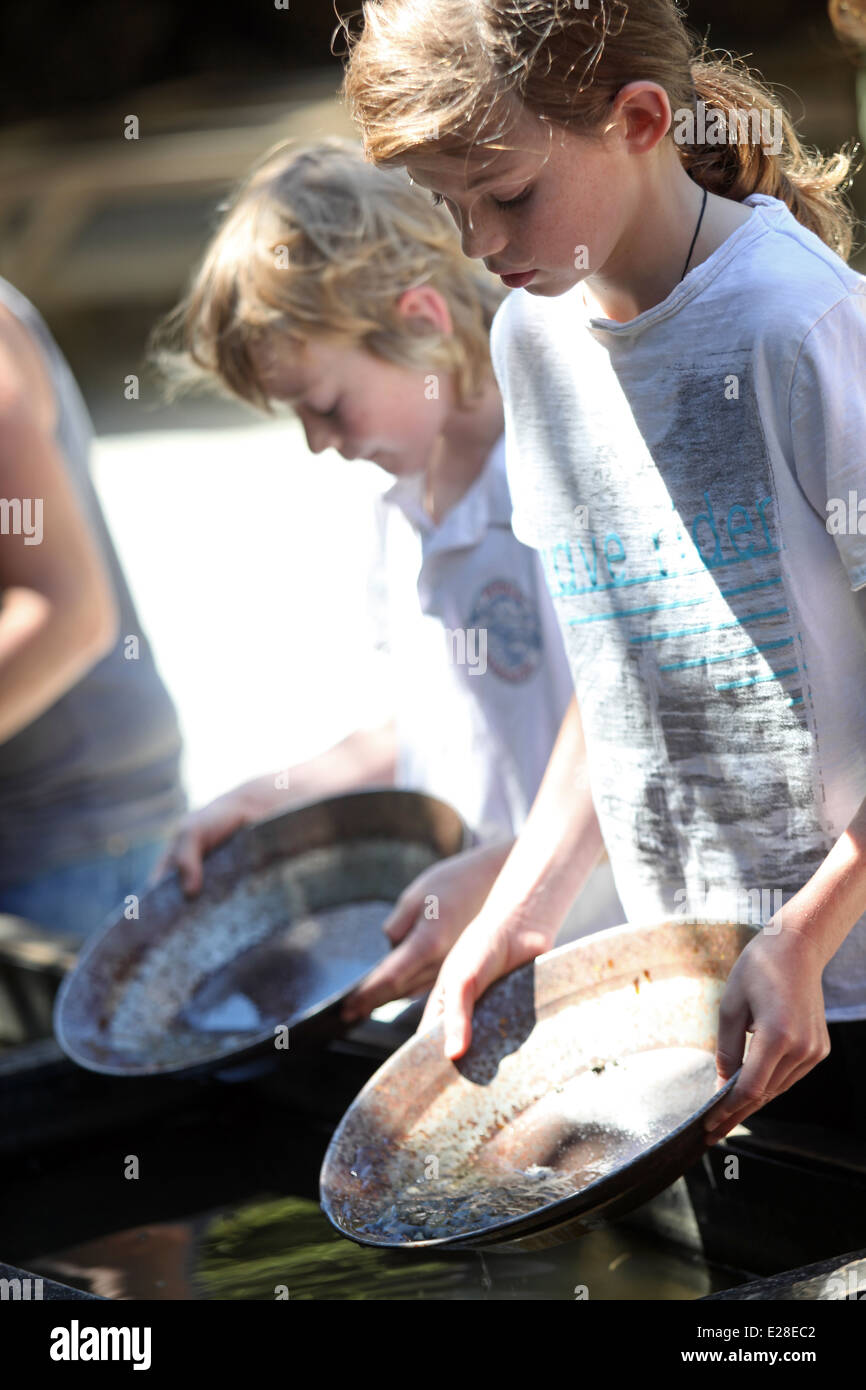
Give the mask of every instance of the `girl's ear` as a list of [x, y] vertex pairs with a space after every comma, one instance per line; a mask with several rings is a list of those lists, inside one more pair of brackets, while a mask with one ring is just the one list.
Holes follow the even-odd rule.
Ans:
[[622, 139], [632, 153], [648, 153], [664, 139], [671, 127], [673, 118], [670, 101], [666, 92], [659, 84], [645, 81], [635, 81], [624, 86], [617, 94], [607, 129], [618, 127]]

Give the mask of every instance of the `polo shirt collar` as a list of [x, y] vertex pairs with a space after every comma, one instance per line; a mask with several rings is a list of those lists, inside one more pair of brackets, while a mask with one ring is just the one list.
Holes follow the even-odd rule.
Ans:
[[424, 480], [423, 474], [398, 479], [383, 495], [383, 501], [400, 509], [412, 525], [423, 537], [426, 553], [470, 547], [479, 543], [493, 525], [511, 526], [512, 508], [505, 467], [505, 437], [503, 433], [491, 450], [481, 472], [464, 495], [448, 512], [438, 525], [432, 521], [423, 506]]

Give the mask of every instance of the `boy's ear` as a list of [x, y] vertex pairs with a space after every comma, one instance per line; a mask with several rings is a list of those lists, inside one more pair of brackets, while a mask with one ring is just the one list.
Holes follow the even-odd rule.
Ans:
[[453, 324], [449, 308], [444, 298], [439, 292], [429, 285], [422, 285], [405, 291], [397, 301], [398, 310], [404, 317], [420, 317], [430, 322], [444, 334], [453, 333]]

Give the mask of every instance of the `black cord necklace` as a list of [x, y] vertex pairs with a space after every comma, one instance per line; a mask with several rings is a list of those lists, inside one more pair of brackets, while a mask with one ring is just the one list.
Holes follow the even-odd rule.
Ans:
[[708, 199], [708, 191], [705, 187], [703, 194], [703, 198], [701, 210], [697, 225], [680, 283], [684, 280], [685, 276], [688, 271], [700, 231]]

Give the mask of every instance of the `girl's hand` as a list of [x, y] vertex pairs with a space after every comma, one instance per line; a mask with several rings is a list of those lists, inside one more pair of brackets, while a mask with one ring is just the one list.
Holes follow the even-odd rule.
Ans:
[[[707, 1143], [715, 1143], [751, 1114], [796, 1083], [830, 1053], [821, 980], [826, 961], [810, 938], [789, 926], [775, 933], [764, 928], [743, 950], [730, 974], [721, 1003], [717, 1052], [718, 1088], [742, 1065], [742, 1074], [720, 1110], [709, 1115], [706, 1126]], [[743, 1063], [747, 1032], [752, 1034], [747, 1057]]]
[[540, 926], [536, 917], [531, 923], [516, 910], [510, 916], [491, 925], [480, 916], [468, 926], [444, 962], [422, 1018], [418, 1031], [425, 1030], [443, 1018], [445, 1030], [445, 1056], [455, 1061], [466, 1052], [471, 1042], [472, 1030], [471, 1021], [475, 1003], [492, 982], [551, 948], [559, 925]]
[[[764, 931], [746, 947], [732, 970], [721, 1005], [717, 1060], [720, 1087], [741, 1065], [748, 1031], [754, 1035], [740, 1079], [719, 1112], [708, 1118], [707, 1142], [714, 1143], [737, 1124], [800, 1079], [830, 1052], [820, 979], [826, 962], [807, 937], [788, 928], [776, 935]], [[471, 1017], [476, 1001], [493, 981], [551, 948], [557, 931], [522, 919], [517, 913], [492, 927], [480, 917], [467, 927], [444, 963], [420, 1024], [420, 1031], [444, 1018], [446, 1055], [454, 1061], [465, 1053], [471, 1041]]]
[[394, 949], [345, 1001], [341, 1016], [345, 1023], [367, 1016], [377, 1006], [391, 1000], [424, 993], [434, 982], [442, 962], [468, 923], [480, 910], [511, 847], [510, 842], [474, 848], [431, 867], [414, 880], [403, 892], [383, 928]]

